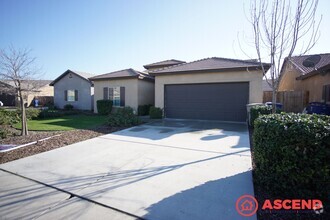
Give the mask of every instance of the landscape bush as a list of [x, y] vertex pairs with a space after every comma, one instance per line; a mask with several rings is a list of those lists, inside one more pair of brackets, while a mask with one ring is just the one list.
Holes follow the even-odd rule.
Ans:
[[97, 108], [98, 114], [103, 115], [108, 115], [112, 112], [112, 108], [113, 104], [111, 100], [97, 100]]
[[149, 114], [151, 119], [161, 119], [163, 116], [163, 110], [161, 108], [153, 107], [154, 106], [150, 107], [150, 109]]
[[[253, 106], [250, 110], [250, 124], [253, 128], [254, 126], [254, 122], [259, 116], [263, 115], [267, 115], [272, 114], [272, 106], [260, 105], [256, 105], [258, 106]], [[276, 109], [276, 113], [280, 113], [281, 111], [282, 110]]]
[[[29, 108], [25, 109], [26, 111], [26, 116], [27, 120], [36, 119], [37, 119], [41, 111], [41, 110], [34, 108]], [[18, 112], [19, 110], [19, 115], [21, 115], [21, 111], [19, 109]]]
[[130, 107], [125, 107], [123, 108], [118, 108], [115, 113], [110, 114], [108, 120], [108, 125], [112, 127], [127, 127], [129, 126], [138, 125], [140, 122], [139, 118], [135, 115], [133, 109]]
[[73, 110], [74, 106], [70, 104], [66, 104], [65, 106], [64, 104], [64, 110]]
[[1, 139], [5, 138], [11, 134], [10, 129], [11, 126], [16, 123], [20, 121], [19, 117], [18, 112], [17, 110], [10, 110], [0, 109], [0, 137]]
[[255, 180], [270, 196], [286, 198], [316, 198], [326, 200], [329, 196], [330, 168], [329, 158], [330, 158], [330, 116], [285, 113], [260, 116], [255, 122], [254, 126], [253, 142], [255, 169]]
[[153, 105], [149, 104], [147, 105], [139, 105], [138, 108], [138, 115], [140, 116], [144, 116], [149, 115], [150, 107]]

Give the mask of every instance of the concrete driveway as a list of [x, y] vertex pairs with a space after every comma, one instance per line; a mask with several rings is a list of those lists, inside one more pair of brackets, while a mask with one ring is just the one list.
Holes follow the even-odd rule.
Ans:
[[[134, 219], [138, 218], [149, 219], [247, 219], [236, 212], [235, 205], [237, 198], [245, 194], [254, 195], [251, 172], [251, 158], [248, 133], [246, 125], [241, 124], [200, 121], [172, 120], [165, 120], [142, 125], [92, 139], [8, 163], [0, 165], [0, 217], [7, 219], [88, 219], [92, 218], [113, 219]], [[257, 219], [254, 215], [248, 219]]]

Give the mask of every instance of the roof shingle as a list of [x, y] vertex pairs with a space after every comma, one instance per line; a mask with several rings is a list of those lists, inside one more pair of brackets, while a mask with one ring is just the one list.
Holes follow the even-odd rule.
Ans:
[[[182, 72], [193, 71], [212, 70], [231, 69], [235, 69], [251, 67], [260, 67], [260, 63], [258, 62], [242, 60], [223, 58], [215, 57], [211, 57], [213, 58], [207, 58], [187, 63], [180, 64], [172, 66], [158, 70], [151, 71], [150, 73], [156, 74], [161, 73], [173, 73]], [[269, 67], [269, 64], [264, 64], [268, 67]]]
[[144, 68], [148, 69], [151, 68], [163, 67], [175, 65], [185, 63], [187, 62], [179, 60], [173, 59], [169, 59], [171, 60], [166, 60], [157, 62], [150, 64], [144, 65]]
[[154, 77], [151, 76], [145, 73], [140, 72], [130, 68], [131, 69], [127, 69], [116, 71], [109, 73], [99, 75], [89, 78], [89, 79], [93, 81], [96, 80], [110, 79], [117, 78], [134, 78], [145, 79], [154, 80]]
[[93, 74], [79, 71], [73, 71], [68, 69], [67, 71], [66, 71], [62, 74], [49, 84], [50, 85], [52, 86], [61, 79], [67, 74], [71, 72], [72, 73], [76, 74], [77, 75], [83, 79], [89, 82], [90, 82], [89, 79], [89, 77], [95, 76]]
[[330, 53], [326, 53], [324, 54], [315, 54], [315, 55], [319, 55], [321, 58], [319, 62], [314, 66], [316, 67], [305, 67], [303, 64], [304, 60], [309, 57], [314, 55], [307, 55], [298, 56], [294, 56], [290, 58], [291, 64], [292, 62], [301, 73], [303, 75], [305, 75], [312, 72], [325, 66], [330, 65]]

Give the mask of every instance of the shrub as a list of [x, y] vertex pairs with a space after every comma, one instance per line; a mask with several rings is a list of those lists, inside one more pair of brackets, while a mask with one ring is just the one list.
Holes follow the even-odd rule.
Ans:
[[69, 104], [65, 104], [67, 105], [64, 105], [64, 110], [72, 110], [74, 108], [73, 105]]
[[292, 114], [275, 114], [260, 116], [255, 122], [255, 127], [253, 137], [254, 145], [255, 175], [255, 180], [258, 184], [263, 186], [264, 190], [270, 194], [270, 196], [286, 198], [312, 198], [327, 199], [328, 195], [328, 190], [327, 185], [330, 181], [330, 165], [328, 161], [330, 157], [330, 117], [322, 115]]
[[161, 119], [163, 116], [163, 110], [160, 108], [154, 107], [150, 107], [150, 109], [149, 114], [151, 119]]
[[0, 109], [0, 125], [12, 125], [20, 121], [19, 111], [17, 110], [10, 110]]
[[51, 102], [47, 102], [44, 107], [46, 107], [50, 110], [55, 110], [58, 108], [54, 105], [55, 104]]
[[140, 123], [140, 121], [138, 117], [133, 113], [133, 109], [129, 107], [125, 107], [123, 108], [118, 108], [115, 113], [109, 115], [108, 121], [108, 125], [114, 127], [126, 127], [136, 125]]
[[0, 109], [0, 139], [5, 138], [11, 134], [10, 127], [14, 124], [18, 122], [19, 122], [19, 118], [18, 111], [16, 110], [10, 110]]
[[[259, 116], [263, 115], [267, 115], [272, 114], [272, 106], [260, 105], [256, 105], [258, 106], [253, 106], [250, 110], [250, 123], [253, 128], [254, 126], [254, 122]], [[281, 111], [282, 110], [276, 109], [276, 113], [280, 113]]]
[[112, 106], [113, 104], [111, 100], [97, 100], [97, 110], [99, 114], [104, 115], [108, 115], [110, 114], [112, 110]]
[[41, 110], [33, 108], [27, 108], [26, 111], [26, 116], [27, 120], [35, 119], [38, 118], [39, 114], [40, 114]]
[[138, 115], [141, 116], [149, 115], [150, 107], [153, 106], [149, 104], [147, 105], [139, 105], [138, 108]]
[[11, 133], [9, 127], [10, 126], [5, 125], [1, 125], [0, 130], [0, 139], [2, 139], [7, 138], [10, 134], [11, 136]]

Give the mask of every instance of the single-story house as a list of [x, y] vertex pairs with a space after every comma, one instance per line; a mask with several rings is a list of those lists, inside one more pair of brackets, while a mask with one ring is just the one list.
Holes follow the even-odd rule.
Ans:
[[[21, 86], [24, 91], [23, 92], [25, 102], [27, 107], [32, 106], [34, 105], [33, 101], [36, 99], [39, 99], [39, 105], [44, 105], [48, 101], [53, 101], [54, 91], [53, 87], [49, 86], [50, 80], [24, 80], [21, 82]], [[14, 106], [18, 105], [18, 101], [16, 91], [16, 86], [13, 80], [6, 80], [1, 82], [1, 87], [4, 89], [0, 89], [0, 101], [2, 101], [3, 102], [5, 106]], [[42, 102], [44, 101], [45, 103]]]
[[93, 110], [93, 103], [94, 89], [92, 81], [89, 80], [90, 77], [94, 76], [93, 74], [77, 71], [67, 70], [56, 79], [49, 84], [54, 87], [54, 105], [59, 108], [63, 108], [67, 104], [71, 104], [75, 109], [86, 110]]
[[132, 107], [136, 112], [139, 105], [154, 104], [154, 77], [151, 76], [145, 73], [140, 72], [133, 69], [125, 69], [123, 70], [117, 71], [96, 76], [89, 78], [94, 84], [95, 91], [94, 96], [94, 112], [97, 113], [97, 109], [96, 104], [97, 100], [108, 99], [113, 101], [113, 107], [120, 107], [127, 106]]
[[290, 58], [286, 58], [283, 63], [281, 71], [280, 82], [279, 81], [278, 91], [309, 91], [309, 102], [325, 102], [330, 104], [330, 53], [326, 54], [319, 54], [311, 55], [295, 56]]
[[[192, 119], [234, 121], [242, 122], [246, 121], [247, 115], [246, 104], [251, 103], [262, 103], [263, 93], [262, 87], [263, 75], [259, 62], [213, 57], [186, 63], [185, 62], [160, 69], [150, 71], [149, 74], [155, 77], [155, 106], [164, 109], [164, 116], [167, 118]], [[265, 63], [267, 71], [271, 65]]]

